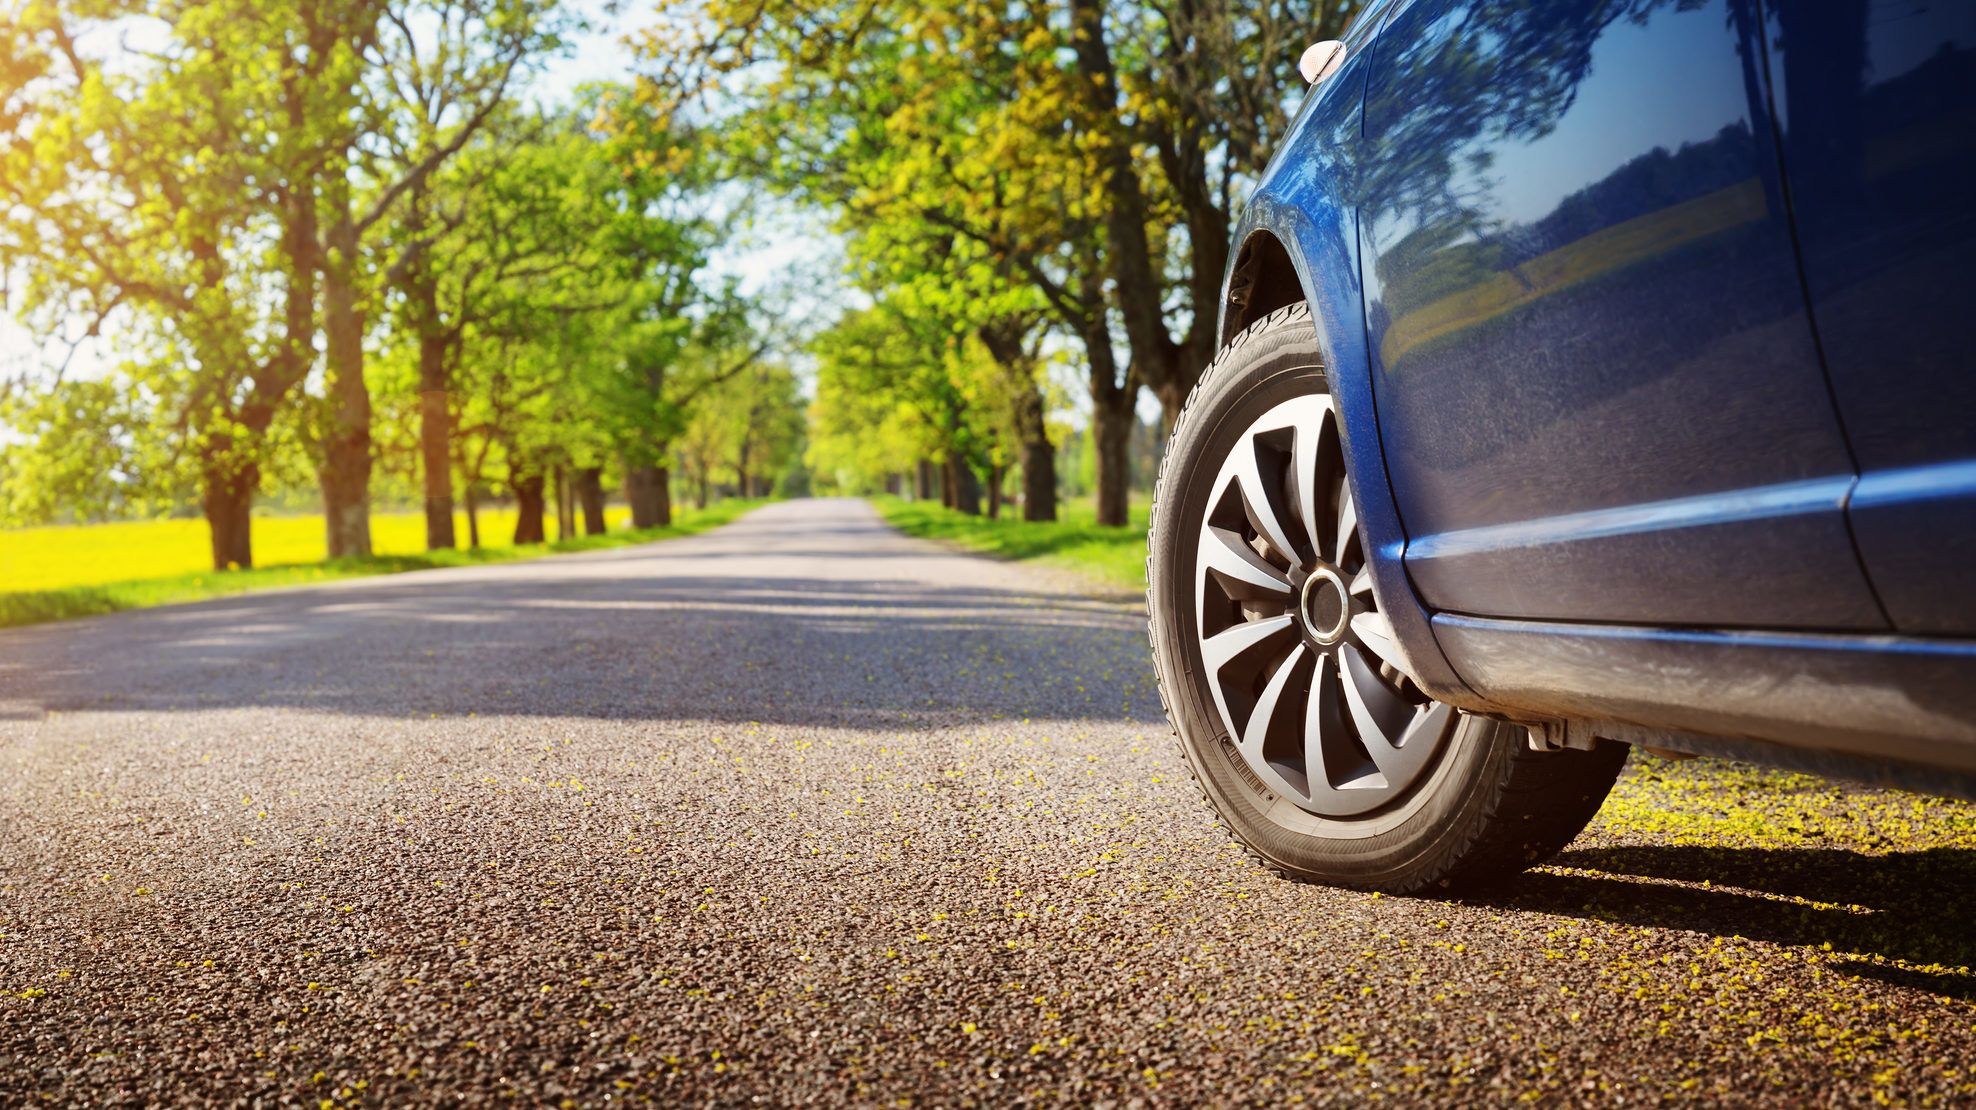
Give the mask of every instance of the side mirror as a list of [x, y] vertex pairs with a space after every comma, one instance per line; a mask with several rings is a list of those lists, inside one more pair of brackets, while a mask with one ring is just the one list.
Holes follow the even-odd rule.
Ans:
[[1343, 42], [1336, 40], [1325, 40], [1312, 45], [1306, 49], [1299, 62], [1299, 70], [1308, 83], [1314, 85], [1329, 76], [1341, 66], [1345, 58], [1346, 50]]

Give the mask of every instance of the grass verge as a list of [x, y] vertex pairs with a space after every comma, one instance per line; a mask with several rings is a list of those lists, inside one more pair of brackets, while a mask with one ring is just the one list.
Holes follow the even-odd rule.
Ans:
[[489, 547], [315, 561], [228, 571], [211, 571], [47, 589], [0, 592], [0, 627], [11, 627], [102, 614], [121, 610], [193, 601], [259, 590], [426, 569], [528, 560], [550, 554], [621, 547], [704, 532], [731, 521], [763, 502], [734, 500], [720, 503], [703, 510], [677, 509], [673, 526], [612, 532], [537, 545]]
[[1034, 562], [1079, 572], [1107, 586], [1144, 591], [1148, 504], [1137, 501], [1131, 506], [1126, 526], [1102, 526], [1095, 524], [1093, 507], [1087, 502], [1061, 504], [1056, 522], [1026, 522], [1006, 516], [996, 520], [962, 514], [933, 503], [903, 500], [895, 497], [875, 497], [870, 500], [890, 524], [909, 535], [941, 541], [1007, 559]]

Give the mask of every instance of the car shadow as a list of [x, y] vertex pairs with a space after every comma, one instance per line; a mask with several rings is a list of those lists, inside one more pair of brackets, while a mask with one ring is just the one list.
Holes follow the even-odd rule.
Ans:
[[1466, 903], [1646, 927], [1685, 930], [1807, 948], [1827, 946], [1842, 957], [1831, 965], [1840, 972], [1958, 999], [1976, 999], [1976, 851], [1953, 847], [1874, 855], [1846, 849], [1671, 846], [1582, 848], [1563, 853], [1547, 868], [1529, 872], [1481, 894], [1460, 899]]

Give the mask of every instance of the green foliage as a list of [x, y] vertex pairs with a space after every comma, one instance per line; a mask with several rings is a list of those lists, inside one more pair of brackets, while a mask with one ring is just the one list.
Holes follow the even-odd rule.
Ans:
[[816, 398], [811, 410], [812, 429], [808, 460], [813, 470], [831, 475], [842, 488], [868, 488], [888, 475], [908, 471], [921, 459], [945, 459], [950, 452], [962, 451], [971, 439], [949, 364], [957, 340], [937, 323], [915, 318], [888, 300], [871, 308], [846, 314], [835, 327], [818, 337], [813, 348], [817, 359]]
[[[0, 140], [0, 185], [10, 203], [0, 224], [0, 256], [26, 273], [27, 308], [50, 330], [66, 318], [121, 323], [120, 337], [142, 345], [129, 369], [132, 383], [152, 394], [180, 449], [174, 458], [219, 475], [254, 470], [263, 460], [268, 434], [316, 363], [320, 285], [333, 278], [356, 282], [362, 298], [369, 259], [353, 254], [401, 197], [469, 139], [501, 97], [516, 62], [554, 45], [553, 9], [535, 2], [301, 0], [273, 5], [243, 0], [131, 0], [125, 3], [49, 0], [25, 5], [8, 48], [9, 68], [35, 77], [8, 100]], [[134, 19], [157, 31], [162, 43], [139, 53], [101, 47]]]
[[[154, 403], [158, 435], [169, 438], [171, 450], [153, 456], [158, 486], [185, 485], [198, 475], [254, 483], [269, 448], [269, 427], [305, 376], [312, 336], [311, 277], [288, 265], [283, 241], [315, 213], [291, 187], [309, 153], [306, 129], [285, 126], [277, 58], [308, 49], [245, 0], [149, 4], [45, 1], [25, 5], [6, 44], [7, 69], [30, 74], [0, 109], [0, 262], [22, 273], [27, 318], [51, 332], [79, 319], [92, 331], [114, 320], [129, 343], [121, 385]], [[147, 15], [162, 32], [163, 43], [140, 58], [99, 56], [80, 43], [105, 38], [120, 22]], [[349, 47], [339, 45], [318, 58], [325, 73], [357, 65]], [[79, 491], [58, 486], [8, 499], [54, 499]], [[58, 382], [50, 392], [70, 400], [75, 393]], [[125, 432], [137, 432], [140, 420], [118, 420]]]
[[59, 381], [46, 388], [0, 401], [0, 421], [19, 441], [0, 454], [0, 527], [152, 515], [165, 510], [180, 497], [145, 401], [113, 381]]
[[126, 514], [198, 499], [212, 521], [215, 565], [250, 562], [251, 500], [321, 485], [333, 550], [368, 552], [367, 508], [373, 491], [398, 501], [449, 489], [456, 478], [483, 495], [561, 465], [590, 471], [663, 462], [701, 391], [750, 364], [765, 344], [733, 282], [706, 279], [707, 258], [732, 210], [716, 207], [702, 136], [651, 99], [604, 87], [570, 110], [525, 109], [516, 101], [523, 77], [558, 48], [575, 8], [542, 0], [18, 0], [0, 26], [0, 265], [28, 322], [46, 336], [111, 329], [125, 361], [97, 382], [33, 374], [6, 392], [0, 522]]
[[610, 305], [579, 323], [580, 335], [533, 326], [528, 335], [557, 334], [576, 342], [561, 345], [557, 361], [572, 368], [573, 407], [598, 445], [629, 468], [665, 467], [705, 397], [753, 367], [779, 336], [731, 277], [715, 278], [707, 271], [711, 255], [731, 225], [745, 217], [745, 203], [721, 194], [705, 151], [716, 136], [684, 124], [669, 108], [621, 87], [600, 89], [588, 107], [593, 124], [583, 133], [585, 147], [557, 160], [564, 173], [573, 165], [591, 210], [586, 216], [593, 246], [578, 279], [589, 298]]
[[[799, 453], [824, 486], [869, 489], [930, 462], [966, 486], [1029, 468], [1031, 505], [1052, 487], [1068, 398], [1049, 389], [1051, 367], [1076, 362], [1095, 416], [1079, 445], [1105, 520], [1124, 516], [1133, 405], [1148, 384], [1170, 409], [1212, 348], [1211, 320], [1236, 202], [1302, 90], [1286, 60], [1348, 19], [1354, 3], [1288, 0], [1243, 9], [1043, 4], [663, 0], [642, 40], [647, 68], [632, 86], [597, 86], [570, 112], [522, 106], [520, 87], [578, 19], [562, 0], [9, 0], [0, 46], [0, 267], [41, 332], [114, 329], [123, 361], [103, 382], [27, 382], [6, 406], [0, 520], [119, 515], [199, 500], [213, 523], [215, 562], [246, 561], [252, 498], [320, 486], [335, 550], [365, 553], [371, 493], [397, 500], [520, 492], [559, 467], [650, 489], [676, 463], [702, 488], [790, 471]], [[854, 305], [812, 346], [817, 378], [806, 435], [794, 425], [799, 388], [768, 354], [792, 329], [711, 264], [764, 187], [805, 206], [846, 238]], [[122, 30], [142, 24], [141, 48], [123, 48]]]
[[[1096, 243], [1074, 140], [1049, 120], [1049, 103], [1063, 103], [1047, 35], [1035, 39], [1039, 15], [969, 8], [882, 5], [882, 12], [773, 3], [767, 7], [714, 5], [716, 28], [704, 48], [716, 72], [748, 74], [744, 95], [724, 130], [724, 149], [741, 172], [831, 215], [849, 239], [853, 279], [877, 304], [850, 312], [814, 349], [820, 365], [811, 465], [839, 487], [867, 487], [926, 458], [996, 474], [1014, 464], [1022, 445], [1047, 438], [1040, 329], [1056, 304], [1081, 322], [1094, 310], [1076, 261]], [[1058, 91], [1039, 99], [1030, 87], [1040, 82]]]
[[[928, 450], [996, 474], [1017, 457], [1048, 458], [1047, 403], [1038, 397], [1043, 333], [1080, 348], [1100, 446], [1095, 482], [1102, 517], [1121, 521], [1126, 508], [1126, 437], [1141, 386], [1153, 386], [1169, 419], [1214, 350], [1216, 306], [1239, 195], [1263, 166], [1303, 87], [1289, 61], [1310, 41], [1340, 32], [1357, 4], [1332, 0], [1295, 0], [1244, 7], [1015, 3], [799, 3], [792, 0], [716, 0], [704, 6], [712, 27], [693, 53], [728, 82], [726, 101], [738, 103], [727, 148], [752, 177], [831, 214], [851, 240], [854, 281], [903, 325], [983, 341], [992, 359], [975, 359], [923, 338], [923, 358], [947, 372], [947, 404], [970, 411], [926, 422], [945, 431]], [[869, 483], [902, 437], [893, 406], [827, 401], [819, 389], [818, 461], [850, 483]], [[891, 380], [904, 407], [924, 407], [925, 376], [895, 373]], [[858, 449], [859, 419], [864, 433], [887, 440], [887, 453]]]
[[691, 486], [696, 503], [706, 507], [715, 488], [729, 484], [740, 497], [767, 495], [769, 486], [786, 481], [793, 465], [807, 487], [806, 474], [799, 465], [805, 436], [803, 400], [797, 378], [789, 368], [764, 361], [718, 383], [702, 397], [676, 444], [679, 466]]

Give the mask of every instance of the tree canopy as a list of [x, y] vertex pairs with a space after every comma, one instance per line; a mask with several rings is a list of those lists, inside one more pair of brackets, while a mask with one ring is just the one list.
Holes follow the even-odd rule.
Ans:
[[[1057, 0], [812, 3], [783, 0], [668, 0], [634, 18], [635, 69], [551, 103], [529, 95], [530, 82], [585, 26], [577, 8], [550, 0], [0, 0], [0, 261], [11, 309], [41, 335], [113, 340], [114, 359], [78, 377], [55, 360], [0, 386], [0, 524], [198, 509], [211, 523], [213, 564], [251, 566], [255, 499], [321, 503], [331, 554], [366, 554], [373, 498], [423, 506], [429, 546], [451, 547], [462, 502], [471, 544], [485, 498], [512, 499], [522, 510], [516, 539], [541, 539], [549, 500], [600, 529], [607, 492], [620, 489], [638, 527], [669, 520], [676, 470], [702, 501], [719, 489], [755, 495], [792, 467], [811, 467], [826, 488], [938, 490], [957, 509], [995, 513], [1012, 496], [1029, 520], [1055, 517], [1066, 428], [1089, 449], [1100, 523], [1125, 521], [1143, 396], [1170, 420], [1215, 349], [1215, 303], [1239, 204], [1303, 90], [1293, 65], [1303, 43], [1339, 33], [1355, 5], [1329, 0], [1234, 6]], [[844, 270], [820, 290], [808, 268], [772, 297], [731, 268], [736, 239], [766, 205], [843, 245]], [[820, 304], [835, 322], [808, 328]]]

